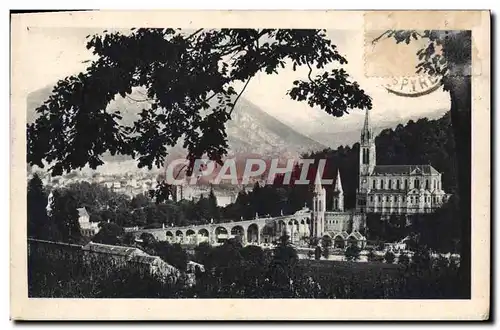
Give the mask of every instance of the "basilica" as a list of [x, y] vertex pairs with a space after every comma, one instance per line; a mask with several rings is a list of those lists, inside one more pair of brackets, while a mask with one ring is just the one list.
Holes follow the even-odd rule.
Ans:
[[344, 198], [340, 173], [337, 174], [333, 190], [333, 204], [332, 210], [326, 210], [326, 190], [321, 184], [320, 176], [316, 177], [313, 196], [312, 219], [312, 236], [321, 238], [327, 235], [333, 238], [347, 238], [353, 235], [358, 235], [363, 239], [359, 233], [366, 225], [366, 213], [376, 213], [386, 218], [393, 214], [398, 215], [406, 215], [426, 213], [431, 213], [441, 206], [451, 196], [442, 190], [441, 175], [432, 165], [376, 165], [376, 156], [375, 138], [370, 123], [368, 109], [365, 113], [364, 124], [361, 133], [359, 156], [359, 184], [356, 193], [356, 207], [352, 210], [344, 210]]

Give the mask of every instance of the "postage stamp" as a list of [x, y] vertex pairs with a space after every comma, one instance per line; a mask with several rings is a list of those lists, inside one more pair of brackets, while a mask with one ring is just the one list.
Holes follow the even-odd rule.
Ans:
[[489, 319], [490, 261], [490, 156], [488, 152], [490, 140], [490, 15], [485, 12], [245, 11], [95, 12], [12, 14], [11, 179], [11, 274], [11, 318], [18, 320], [480, 320]]

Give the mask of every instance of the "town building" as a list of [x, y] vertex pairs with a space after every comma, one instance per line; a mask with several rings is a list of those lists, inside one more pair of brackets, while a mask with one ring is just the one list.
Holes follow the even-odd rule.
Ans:
[[90, 217], [85, 207], [82, 207], [77, 209], [79, 216], [79, 222], [82, 236], [87, 237], [92, 237], [99, 232], [100, 228], [99, 227], [99, 223], [97, 222], [92, 222], [90, 221]]

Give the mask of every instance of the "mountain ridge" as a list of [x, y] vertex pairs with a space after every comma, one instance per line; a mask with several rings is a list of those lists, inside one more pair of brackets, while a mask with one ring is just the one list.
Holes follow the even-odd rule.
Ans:
[[[244, 159], [249, 155], [259, 155], [263, 157], [277, 157], [287, 154], [297, 159], [303, 152], [315, 151], [325, 149], [326, 146], [292, 128], [243, 97], [241, 97], [236, 105], [231, 119], [226, 125], [226, 130], [229, 147], [228, 156], [236, 156]], [[118, 96], [108, 105], [108, 112], [120, 111], [121, 118], [120, 123], [130, 125], [139, 118], [138, 114], [144, 107], [144, 103], [140, 104], [129, 99]], [[42, 104], [48, 98], [52, 91], [52, 87], [48, 86], [28, 94], [27, 102], [27, 123], [35, 122], [37, 116], [35, 109]], [[179, 144], [169, 149], [168, 159], [183, 157], [186, 152]], [[105, 162], [124, 162], [132, 158], [127, 156], [113, 156], [106, 154], [102, 157]], [[143, 98], [142, 93], [133, 90], [131, 97], [137, 100]]]

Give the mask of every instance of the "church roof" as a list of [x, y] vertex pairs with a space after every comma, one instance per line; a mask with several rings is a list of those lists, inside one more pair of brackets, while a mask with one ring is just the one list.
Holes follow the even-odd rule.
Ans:
[[406, 189], [370, 189], [370, 193], [377, 193], [398, 194], [404, 194], [406, 193]]
[[414, 174], [421, 175], [421, 174], [425, 175], [440, 174], [432, 165], [375, 165], [372, 175], [409, 175]]
[[331, 237], [335, 239], [335, 238], [339, 236], [344, 240], [346, 240], [347, 239], [349, 235], [346, 231], [344, 231], [340, 232], [332, 233]]
[[351, 238], [352, 237], [356, 239], [357, 240], [366, 240], [366, 238], [360, 233], [357, 231], [355, 231], [351, 233], [348, 238]]
[[80, 218], [81, 217], [88, 217], [89, 215], [85, 207], [81, 207], [83, 208], [77, 208], [77, 210]]

